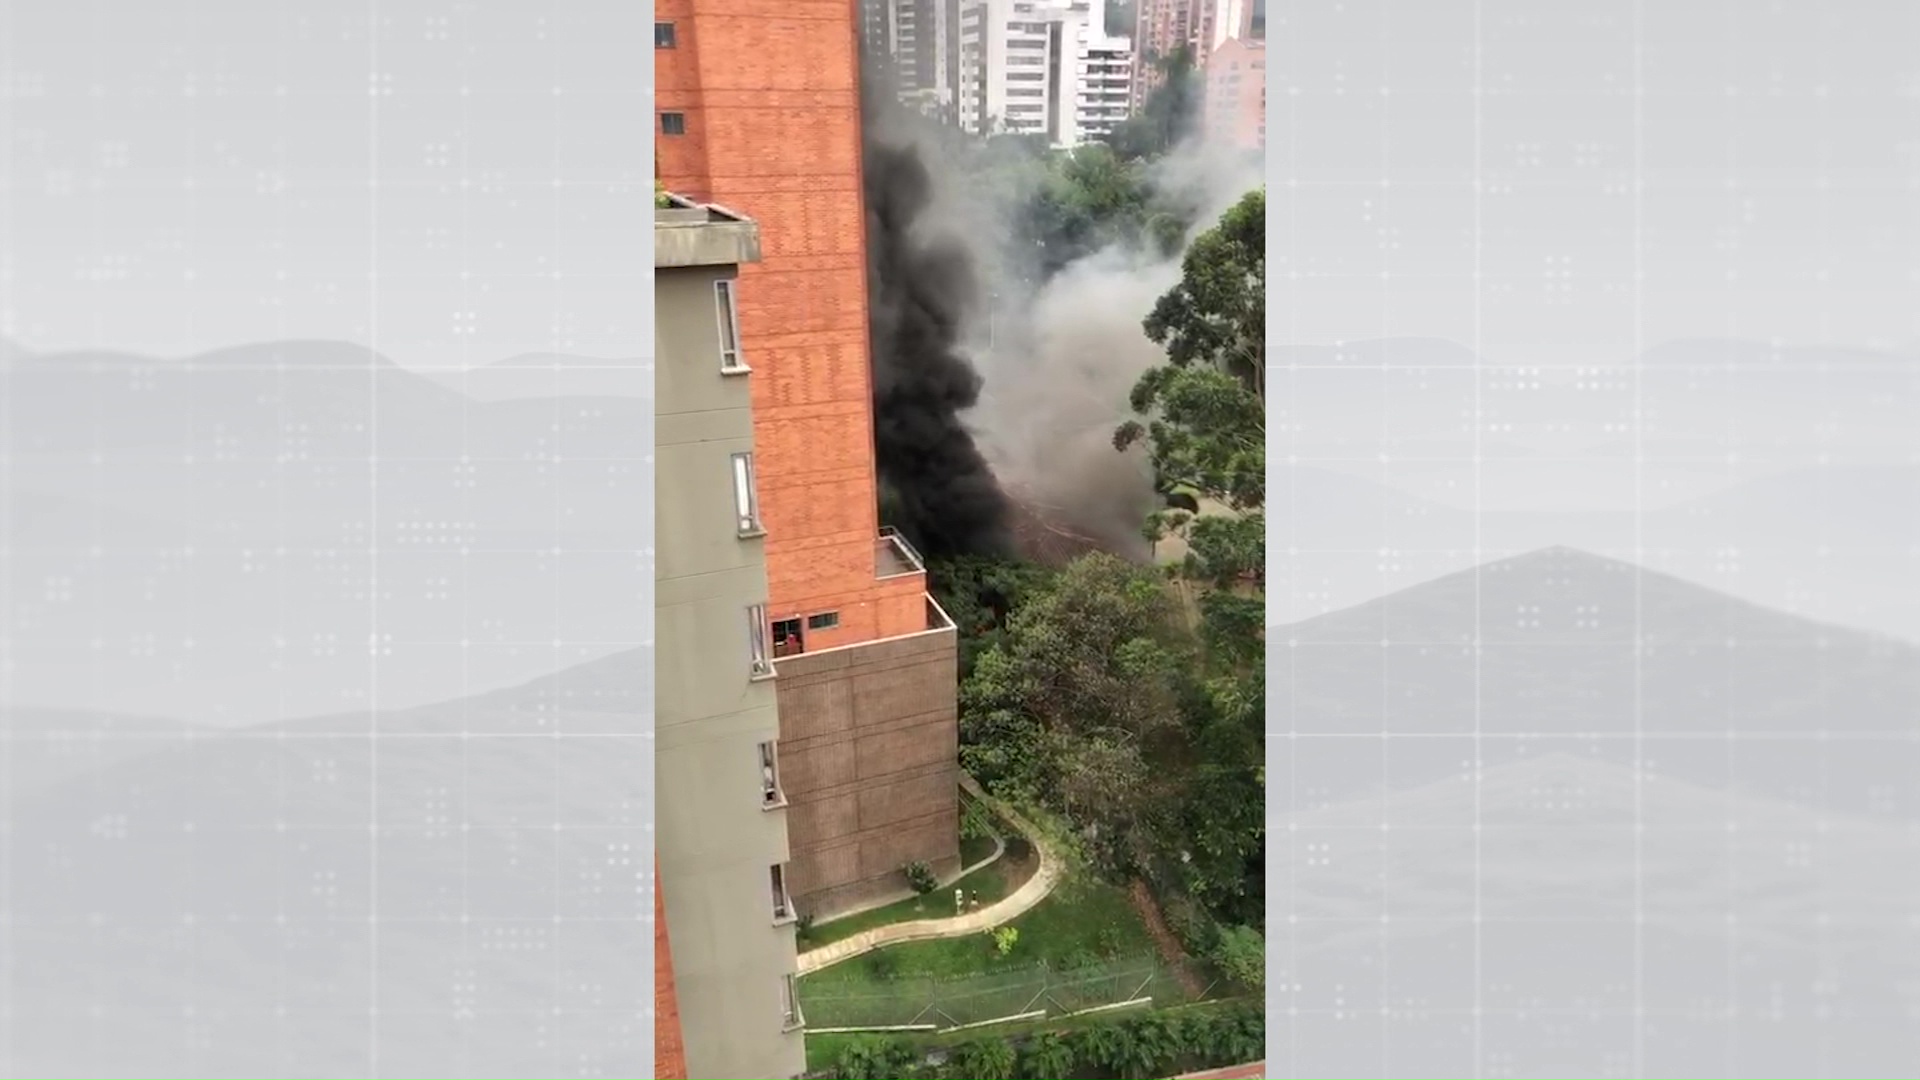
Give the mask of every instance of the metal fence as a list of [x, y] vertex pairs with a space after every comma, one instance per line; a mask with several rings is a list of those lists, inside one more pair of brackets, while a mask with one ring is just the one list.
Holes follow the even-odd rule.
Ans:
[[1155, 955], [1110, 960], [1089, 966], [1057, 970], [1043, 962], [1029, 967], [945, 979], [913, 976], [853, 981], [802, 979], [799, 990], [805, 1021], [811, 1030], [891, 1028], [930, 1025], [943, 1030], [1044, 1012], [1050, 1018], [1150, 997], [1158, 1007], [1224, 996], [1227, 988], [1196, 962], [1171, 966]]

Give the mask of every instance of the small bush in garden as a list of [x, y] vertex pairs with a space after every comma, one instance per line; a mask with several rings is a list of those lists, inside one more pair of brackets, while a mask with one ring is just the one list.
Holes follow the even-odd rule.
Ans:
[[932, 870], [926, 863], [917, 861], [908, 863], [903, 867], [903, 872], [910, 887], [918, 894], [924, 896], [938, 887], [938, 880]]
[[992, 936], [996, 950], [1002, 956], [1006, 956], [1011, 953], [1019, 938], [1019, 930], [1012, 926], [1002, 926], [991, 931]]

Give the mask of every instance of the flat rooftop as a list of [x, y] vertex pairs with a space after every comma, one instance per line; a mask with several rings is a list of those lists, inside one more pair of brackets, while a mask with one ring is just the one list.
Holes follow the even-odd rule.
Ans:
[[758, 262], [761, 257], [758, 227], [749, 217], [716, 205], [703, 204], [668, 192], [668, 206], [655, 205], [654, 214], [655, 269], [735, 265]]

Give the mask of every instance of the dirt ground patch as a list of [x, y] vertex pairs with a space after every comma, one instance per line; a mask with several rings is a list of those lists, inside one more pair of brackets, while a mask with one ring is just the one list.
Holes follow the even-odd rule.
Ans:
[[1150, 934], [1161, 957], [1176, 974], [1184, 990], [1193, 998], [1199, 998], [1207, 990], [1192, 970], [1182, 944], [1167, 924], [1158, 902], [1143, 880], [1135, 879], [1130, 886], [1130, 898], [1133, 906]]

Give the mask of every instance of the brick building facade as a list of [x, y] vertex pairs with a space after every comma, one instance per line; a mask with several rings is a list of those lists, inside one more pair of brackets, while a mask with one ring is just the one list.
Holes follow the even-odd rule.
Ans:
[[780, 707], [780, 774], [788, 803], [791, 888], [800, 911], [817, 917], [896, 889], [908, 860], [949, 867], [958, 860], [957, 721], [953, 627], [931, 599], [917, 555], [879, 528], [873, 432], [856, 3], [852, 0], [746, 4], [701, 0], [658, 0], [656, 36], [656, 171], [669, 190], [749, 215], [760, 227], [761, 260], [740, 270], [737, 314], [742, 360], [750, 369], [755, 480], [765, 533], [768, 630]]
[[[688, 1080], [688, 1076], [678, 1003], [674, 980], [671, 949], [662, 894], [656, 884], [655, 893], [654, 949], [655, 961], [655, 1075], [660, 1080]], [[656, 862], [655, 877], [658, 882], [658, 868]]]

